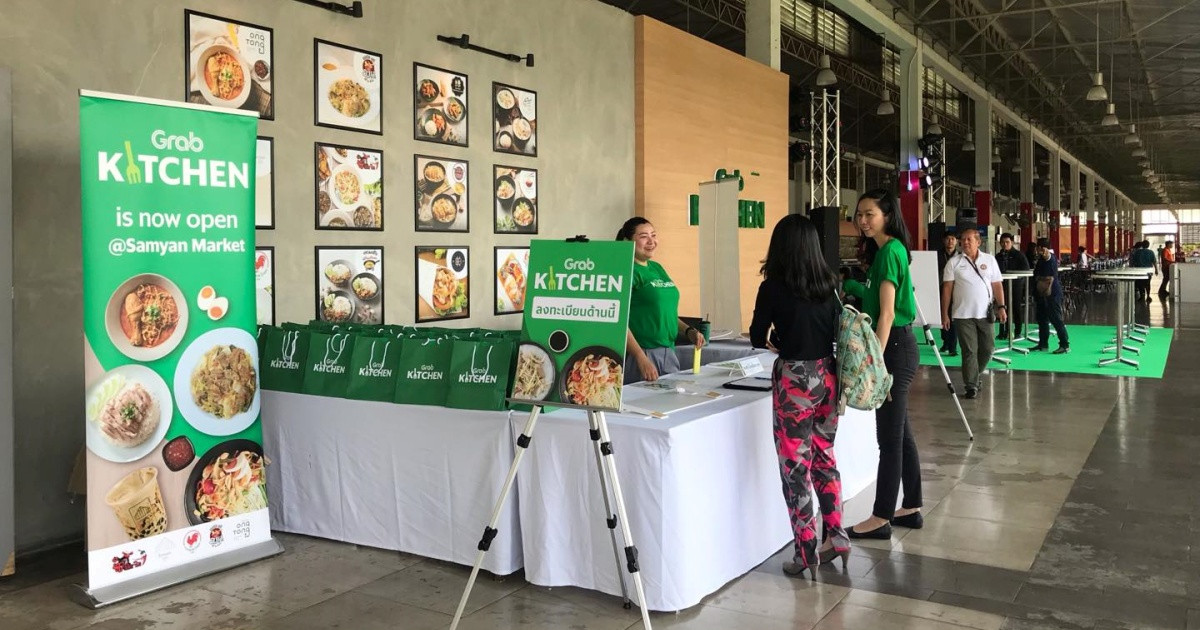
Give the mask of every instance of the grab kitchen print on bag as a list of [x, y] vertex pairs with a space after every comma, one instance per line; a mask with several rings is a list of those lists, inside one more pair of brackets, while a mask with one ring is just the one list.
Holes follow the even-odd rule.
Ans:
[[421, 338], [405, 339], [402, 345], [399, 372], [396, 382], [394, 402], [402, 404], [413, 404], [442, 406], [446, 403], [449, 383], [447, 379], [454, 345], [454, 340], [442, 338]]
[[261, 355], [260, 379], [262, 388], [277, 391], [299, 393], [303, 390], [305, 371], [304, 367], [308, 352], [309, 332], [302, 328], [291, 328], [286, 326], [282, 328], [272, 327], [267, 331], [264, 350]]
[[349, 374], [348, 370], [353, 350], [353, 335], [346, 333], [336, 333], [330, 334], [319, 332], [310, 333], [308, 354], [305, 371], [303, 393], [331, 397], [345, 397]]
[[510, 339], [492, 337], [475, 340], [459, 340], [454, 343], [449, 374], [449, 389], [446, 406], [463, 409], [506, 410], [506, 398], [510, 381], [514, 344]]
[[352, 358], [350, 364], [350, 373], [346, 390], [346, 398], [358, 400], [390, 402], [394, 400], [402, 346], [402, 340], [391, 337], [373, 337], [361, 335], [355, 338]]

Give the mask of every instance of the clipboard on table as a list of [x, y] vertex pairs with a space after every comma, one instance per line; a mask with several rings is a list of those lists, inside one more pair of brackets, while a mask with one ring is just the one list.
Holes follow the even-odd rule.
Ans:
[[727, 382], [722, 387], [735, 390], [756, 391], [768, 392], [773, 390], [772, 378], [768, 375], [756, 375], [742, 378]]

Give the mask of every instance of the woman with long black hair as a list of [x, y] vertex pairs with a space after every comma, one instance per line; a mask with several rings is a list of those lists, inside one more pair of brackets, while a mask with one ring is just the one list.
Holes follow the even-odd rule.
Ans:
[[[862, 234], [866, 258], [870, 265], [866, 285], [847, 283], [847, 291], [860, 294], [863, 301], [863, 312], [871, 317], [884, 355], [885, 366], [894, 379], [889, 398], [876, 412], [877, 436], [879, 451], [876, 497], [871, 516], [846, 530], [850, 538], [890, 539], [893, 525], [918, 529], [923, 527], [921, 475], [919, 457], [907, 412], [908, 393], [918, 365], [918, 349], [911, 327], [916, 315], [916, 301], [910, 273], [910, 239], [897, 198], [887, 189], [875, 189], [861, 195], [856, 209], [855, 222]], [[903, 485], [903, 506], [896, 510], [896, 501]]]
[[[835, 275], [823, 259], [816, 229], [810, 220], [800, 215], [787, 215], [776, 224], [761, 271], [764, 279], [759, 288], [750, 333], [755, 348], [770, 348], [779, 354], [772, 371], [775, 442], [779, 457], [784, 494], [795, 535], [793, 561], [783, 564], [784, 573], [801, 576], [806, 569], [815, 580], [815, 568], [840, 556], [844, 569], [851, 549], [842, 523], [840, 479], [832, 449], [837, 427], [836, 400], [837, 387], [834, 351], [841, 309], [837, 296]], [[819, 549], [811, 496], [814, 484], [823, 522], [823, 543]]]

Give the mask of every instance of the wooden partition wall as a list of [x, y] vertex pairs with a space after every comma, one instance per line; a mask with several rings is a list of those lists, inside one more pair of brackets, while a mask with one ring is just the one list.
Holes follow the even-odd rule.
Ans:
[[660, 242], [656, 260], [663, 264], [681, 290], [681, 315], [705, 315], [699, 312], [698, 230], [688, 225], [688, 195], [697, 193], [699, 182], [712, 180], [717, 169], [740, 170], [746, 184], [740, 198], [766, 202], [766, 228], [739, 230], [739, 260], [727, 262], [740, 267], [740, 291], [743, 331], [748, 328], [759, 281], [758, 271], [775, 222], [788, 213], [788, 77], [783, 73], [642, 15], [635, 24], [636, 159], [635, 212], [654, 223]]

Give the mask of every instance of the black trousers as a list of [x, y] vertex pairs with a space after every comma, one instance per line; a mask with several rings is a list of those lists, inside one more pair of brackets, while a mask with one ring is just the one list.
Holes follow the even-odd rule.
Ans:
[[917, 343], [910, 326], [892, 328], [884, 354], [885, 365], [893, 378], [891, 398], [876, 410], [877, 440], [880, 452], [877, 476], [877, 487], [873, 516], [890, 520], [894, 515], [898, 493], [903, 485], [903, 508], [922, 508], [922, 496], [920, 462], [907, 411], [909, 388], [914, 378], [918, 362]]
[[1162, 272], [1163, 278], [1158, 290], [1158, 294], [1166, 294], [1169, 292], [1171, 265], [1165, 264], [1162, 267]]
[[1069, 347], [1069, 342], [1067, 330], [1063, 321], [1062, 310], [1062, 298], [1038, 296], [1036, 304], [1036, 311], [1039, 328], [1039, 340], [1038, 345], [1042, 347], [1048, 347], [1049, 339], [1049, 326], [1053, 325], [1058, 337], [1058, 343], [1060, 347]]

